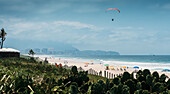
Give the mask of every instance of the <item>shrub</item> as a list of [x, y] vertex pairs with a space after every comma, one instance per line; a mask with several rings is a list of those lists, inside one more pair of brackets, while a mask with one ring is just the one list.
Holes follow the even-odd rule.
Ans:
[[136, 86], [136, 90], [138, 90], [142, 89], [142, 87], [141, 82], [137, 82]]
[[130, 75], [130, 79], [134, 79], [134, 73], [131, 73]]
[[92, 89], [93, 93], [91, 94], [102, 94], [103, 90], [102, 92], [103, 86], [102, 88], [101, 84], [97, 83], [95, 83]]
[[113, 81], [112, 83], [111, 81], [109, 89], [110, 87], [111, 89], [114, 85]]
[[70, 88], [70, 90], [69, 90], [71, 94], [77, 94], [78, 92], [78, 87], [74, 85], [71, 85]]
[[120, 79], [117, 77], [113, 79], [112, 82], [117, 85], [120, 83]]
[[84, 81], [87, 82], [89, 81], [89, 76], [88, 78], [87, 73], [88, 72], [82, 71], [78, 73], [78, 77]]
[[161, 94], [170, 94], [170, 90], [166, 89], [168, 90], [162, 92]]
[[120, 83], [118, 86], [118, 93], [121, 93], [123, 88], [123, 84]]
[[130, 89], [130, 93], [133, 94], [134, 94], [135, 88], [135, 83], [131, 80], [133, 79], [128, 79], [125, 83]]
[[118, 90], [118, 86], [114, 85], [110, 90], [110, 92], [108, 93], [113, 94], [119, 94]]
[[145, 79], [143, 75], [139, 75], [138, 77], [137, 75], [137, 80], [141, 82], [144, 81], [145, 81]]
[[144, 91], [141, 89], [137, 90], [134, 94], [144, 94], [142, 92]]
[[167, 87], [170, 91], [170, 78], [167, 82]]
[[155, 83], [155, 84], [152, 89], [153, 92], [155, 92], [159, 93], [163, 91], [164, 91], [164, 87], [162, 83], [159, 82]]
[[137, 73], [138, 75], [142, 75], [142, 71], [140, 69]]
[[148, 69], [144, 69], [142, 73], [145, 79], [146, 79], [147, 74], [148, 75], [151, 75], [150, 71]]
[[77, 67], [75, 66], [73, 66], [71, 70], [72, 71], [74, 75], [76, 75], [78, 71], [77, 72]]
[[152, 86], [153, 77], [151, 75], [147, 75], [146, 78], [146, 83], [150, 86]]
[[80, 88], [80, 89], [82, 93], [86, 93], [88, 90], [89, 86], [86, 82], [86, 84], [83, 84]]
[[150, 90], [150, 86], [148, 84], [147, 85], [145, 81], [142, 81], [141, 83], [143, 91], [144, 90]]
[[143, 94], [149, 94], [151, 93], [147, 90], [143, 90], [142, 93]]
[[159, 75], [157, 71], [154, 71], [152, 74], [154, 78], [155, 76], [156, 83], [159, 79]]
[[102, 87], [101, 91], [104, 92], [106, 91], [106, 85], [103, 80], [98, 80], [97, 84], [98, 82]]
[[166, 75], [164, 74], [162, 74], [159, 79], [161, 81], [159, 82], [165, 83]]
[[110, 83], [108, 79], [106, 79], [106, 91], [110, 89]]
[[130, 74], [128, 72], [124, 72], [121, 79], [121, 82], [124, 82], [128, 80], [129, 78], [130, 80]]
[[59, 86], [62, 85], [62, 79], [60, 78], [57, 83]]
[[72, 82], [71, 85], [76, 85], [74, 86], [78, 87], [78, 84], [76, 82]]
[[125, 94], [130, 94], [130, 89], [127, 85], [123, 85], [122, 90], [122, 92], [120, 93]]

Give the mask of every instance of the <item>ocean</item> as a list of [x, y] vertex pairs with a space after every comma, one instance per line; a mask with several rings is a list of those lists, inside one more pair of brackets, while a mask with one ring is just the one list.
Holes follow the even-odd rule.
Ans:
[[104, 55], [102, 56], [55, 56], [58, 57], [62, 57], [67, 59], [71, 59], [84, 62], [89, 63], [96, 63], [100, 64], [99, 63], [112, 65], [117, 66], [126, 66], [130, 68], [133, 68], [134, 66], [138, 66], [140, 70], [141, 69], [149, 69], [151, 70], [160, 71], [164, 69], [170, 69], [170, 55], [116, 55], [118, 56], [114, 55]]

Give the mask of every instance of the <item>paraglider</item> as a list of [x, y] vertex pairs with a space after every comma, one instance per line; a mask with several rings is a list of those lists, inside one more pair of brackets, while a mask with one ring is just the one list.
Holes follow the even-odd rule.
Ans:
[[[116, 8], [110, 8], [105, 11], [106, 12], [110, 10], [117, 10], [120, 14], [120, 10]], [[114, 19], [111, 20], [114, 21]]]

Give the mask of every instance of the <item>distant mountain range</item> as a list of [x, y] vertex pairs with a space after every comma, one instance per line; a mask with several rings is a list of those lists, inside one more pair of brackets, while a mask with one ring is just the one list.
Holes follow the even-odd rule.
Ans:
[[17, 49], [21, 51], [21, 53], [26, 54], [28, 53], [30, 49], [34, 49], [32, 50], [37, 54], [41, 54], [58, 55], [82, 55], [80, 56], [87, 55], [119, 55], [119, 53], [114, 51], [107, 51], [95, 50], [97, 51], [91, 50], [87, 50], [81, 51], [78, 49], [69, 44], [64, 43], [60, 42], [52, 41], [42, 41], [25, 40], [12, 39], [8, 39], [5, 43], [4, 47], [8, 48], [12, 48]]

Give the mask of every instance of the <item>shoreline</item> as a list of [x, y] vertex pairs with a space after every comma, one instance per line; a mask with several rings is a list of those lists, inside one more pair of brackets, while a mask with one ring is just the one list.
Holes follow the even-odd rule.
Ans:
[[[118, 71], [116, 67], [112, 67], [116, 69], [114, 70], [105, 70], [106, 66], [104, 66], [104, 64], [93, 63], [89, 63], [88, 66], [84, 66], [86, 65], [83, 63], [88, 63], [84, 61], [76, 61], [75, 59], [71, 59], [60, 57], [53, 57], [53, 55], [35, 55], [35, 57], [39, 57], [39, 59], [44, 60], [45, 60], [46, 56], [47, 57], [48, 62], [53, 65], [55, 65], [55, 63], [64, 65], [72, 66], [76, 65], [78, 69], [80, 67], [86, 71], [90, 69], [92, 69], [96, 71], [97, 72], [103, 71], [102, 72], [102, 76], [104, 76], [104, 71], [108, 72], [112, 74], [119, 75], [124, 73], [125, 71], [123, 70], [122, 72], [119, 67], [118, 69], [119, 69]], [[163, 74], [167, 75], [169, 78], [170, 80], [170, 72], [168, 72], [156, 71], [160, 74], [158, 75], [161, 76]], [[127, 72], [131, 73], [137, 69], [129, 69], [125, 68]], [[154, 71], [153, 69], [152, 71], [150, 70], [151, 73], [155, 72]], [[67, 65], [66, 63], [67, 61]]]

